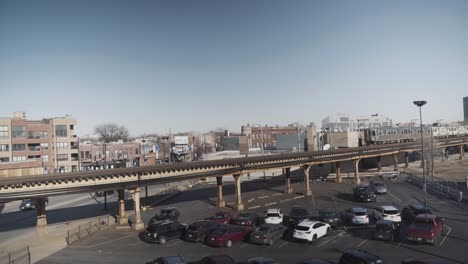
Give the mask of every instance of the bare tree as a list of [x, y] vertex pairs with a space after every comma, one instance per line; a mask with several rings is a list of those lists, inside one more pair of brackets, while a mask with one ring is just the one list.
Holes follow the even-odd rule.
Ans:
[[129, 134], [128, 129], [124, 126], [120, 126], [114, 123], [109, 123], [105, 124], [99, 125], [95, 127], [94, 132], [98, 135], [99, 139], [99, 141], [106, 143], [114, 142], [120, 140], [127, 141], [129, 136]]

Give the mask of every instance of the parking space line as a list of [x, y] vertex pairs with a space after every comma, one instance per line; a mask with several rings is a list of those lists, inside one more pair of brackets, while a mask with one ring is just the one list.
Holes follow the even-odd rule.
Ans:
[[131, 246], [137, 246], [142, 244], [145, 242], [137, 242], [139, 243], [131, 244]]
[[257, 206], [253, 206], [248, 208], [249, 209], [253, 209], [260, 208], [260, 207], [258, 204]]
[[284, 246], [290, 242], [284, 242], [284, 243], [278, 246], [278, 248], [280, 248]]
[[365, 239], [365, 240], [358, 244], [357, 246], [358, 248], [368, 241], [368, 239]]
[[251, 198], [253, 199], [249, 199], [248, 202], [251, 202], [255, 200], [255, 198]]
[[280, 200], [280, 203], [290, 201], [293, 199], [289, 198], [288, 199]]
[[270, 197], [268, 196], [260, 196], [262, 197], [258, 197], [258, 199], [264, 199]]
[[292, 199], [299, 199], [304, 197], [302, 194], [301, 196], [297, 196]]
[[278, 202], [274, 202], [270, 203], [264, 205], [267, 206], [268, 206], [276, 204]]
[[278, 196], [283, 194], [281, 193], [277, 193], [275, 194], [271, 195], [273, 196]]
[[344, 233], [342, 232], [341, 232], [336, 235], [325, 241], [321, 244], [317, 246], [319, 248], [324, 245], [333, 240], [339, 236], [340, 236]]
[[402, 202], [402, 200], [391, 193], [387, 191], [388, 194], [400, 202]]
[[442, 246], [446, 239], [450, 233], [452, 229], [448, 226], [446, 227], [450, 229], [449, 230], [446, 234], [445, 237], [444, 237], [439, 245]]
[[247, 243], [246, 244], [245, 242], [244, 244], [239, 247], [242, 248], [249, 245]]
[[87, 246], [70, 246], [68, 247], [85, 248], [91, 248], [102, 245], [110, 243], [121, 240], [126, 238], [136, 236], [133, 234], [132, 234], [122, 237], [114, 239], [99, 243]]
[[178, 241], [172, 244], [168, 244], [167, 247], [173, 246], [184, 242], [185, 241]]

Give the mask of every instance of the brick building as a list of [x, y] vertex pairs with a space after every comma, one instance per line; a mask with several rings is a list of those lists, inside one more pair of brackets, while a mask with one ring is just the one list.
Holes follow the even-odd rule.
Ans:
[[31, 163], [38, 164], [43, 168], [43, 173], [78, 171], [78, 138], [74, 133], [77, 122], [75, 118], [69, 116], [52, 118], [39, 120], [27, 120], [24, 112], [15, 112], [13, 117], [7, 118], [0, 118], [0, 169], [9, 169], [29, 167]]
[[141, 150], [141, 144], [137, 142], [112, 142], [105, 145], [88, 141], [83, 141], [79, 146], [80, 170], [92, 170], [108, 168], [115, 168], [136, 166], [140, 164]]
[[304, 130], [303, 126], [289, 124], [288, 126], [252, 126], [249, 124], [241, 127], [241, 132], [242, 136], [247, 136], [249, 148], [261, 148], [263, 143], [263, 148], [276, 148], [277, 144], [277, 135], [296, 135]]

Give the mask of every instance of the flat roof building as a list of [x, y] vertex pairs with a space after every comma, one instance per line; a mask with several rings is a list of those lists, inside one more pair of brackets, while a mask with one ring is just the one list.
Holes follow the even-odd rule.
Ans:
[[464, 97], [463, 100], [464, 118], [464, 123], [467, 124], [468, 124], [468, 96], [466, 97]]
[[38, 161], [43, 169], [43, 173], [78, 171], [78, 164], [79, 160], [78, 153], [78, 138], [74, 133], [77, 120], [70, 116], [51, 118], [39, 120], [27, 120], [25, 112], [15, 112], [13, 117], [5, 118], [0, 118], [0, 168], [8, 164], [8, 168], [22, 168], [24, 162]]

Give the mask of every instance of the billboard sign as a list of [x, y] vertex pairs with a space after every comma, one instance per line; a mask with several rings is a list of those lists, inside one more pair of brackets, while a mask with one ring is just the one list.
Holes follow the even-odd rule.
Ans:
[[188, 137], [189, 136], [174, 136], [174, 143], [177, 145], [188, 145], [189, 142]]

